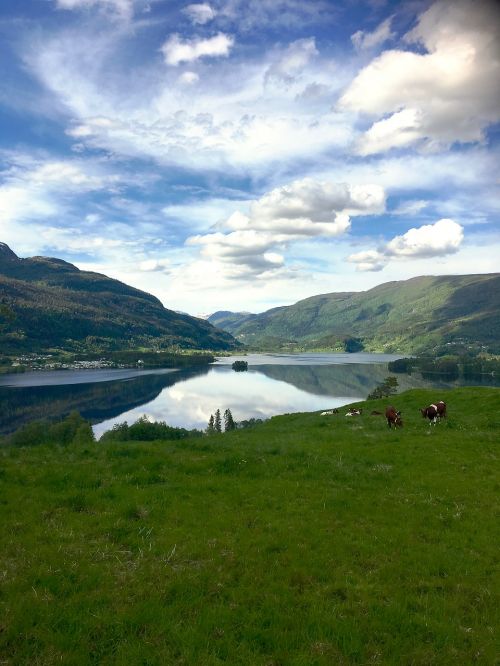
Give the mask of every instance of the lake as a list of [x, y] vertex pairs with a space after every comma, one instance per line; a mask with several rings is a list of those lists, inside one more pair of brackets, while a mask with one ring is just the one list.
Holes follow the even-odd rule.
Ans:
[[[131, 424], [144, 414], [153, 420], [166, 421], [169, 425], [204, 429], [215, 410], [230, 409], [236, 421], [252, 418], [267, 418], [276, 414], [329, 409], [363, 399], [388, 375], [387, 363], [402, 356], [389, 354], [336, 354], [304, 353], [300, 354], [253, 354], [220, 358], [216, 363], [209, 366], [178, 370], [166, 369], [148, 369], [45, 371], [0, 376], [0, 433], [5, 434], [31, 420], [44, 418], [57, 419], [75, 409], [92, 422], [97, 437], [117, 423], [125, 421]], [[412, 375], [397, 374], [400, 391], [415, 387], [443, 389], [468, 384], [464, 381], [450, 381], [438, 376], [427, 380], [417, 373]], [[249, 365], [248, 372], [234, 372], [230, 365], [236, 360], [246, 360]], [[495, 386], [498, 378], [485, 377], [482, 383]], [[475, 380], [469, 383], [477, 386], [482, 382]]]

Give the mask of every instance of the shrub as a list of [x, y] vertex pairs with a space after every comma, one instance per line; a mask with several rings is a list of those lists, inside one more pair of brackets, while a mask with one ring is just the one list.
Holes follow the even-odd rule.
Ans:
[[116, 424], [111, 430], [104, 433], [101, 438], [100, 442], [111, 441], [143, 441], [166, 440], [178, 440], [190, 437], [203, 435], [199, 430], [188, 430], [167, 425], [165, 421], [156, 422], [152, 422], [144, 415], [130, 426], [125, 422], [120, 424]]

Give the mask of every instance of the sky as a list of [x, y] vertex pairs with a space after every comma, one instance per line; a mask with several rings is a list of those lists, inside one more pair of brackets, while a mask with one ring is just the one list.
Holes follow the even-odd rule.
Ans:
[[382, 283], [416, 276], [497, 272], [500, 265], [500, 3], [477, 0], [213, 0], [193, 3], [165, 0], [3, 0], [0, 4], [0, 239], [20, 256], [56, 256], [84, 269], [100, 272], [154, 294], [169, 308], [199, 315], [224, 310], [259, 312], [321, 293], [365, 290]]

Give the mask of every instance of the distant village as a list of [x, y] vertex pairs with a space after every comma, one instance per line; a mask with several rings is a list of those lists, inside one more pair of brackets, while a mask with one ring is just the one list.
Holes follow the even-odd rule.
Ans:
[[[95, 360], [78, 360], [65, 362], [53, 360], [53, 355], [49, 354], [30, 354], [17, 357], [12, 363], [12, 367], [21, 367], [32, 370], [45, 370], [49, 369], [56, 370], [71, 370], [94, 369], [117, 368], [125, 368], [130, 366], [121, 363], [117, 363], [111, 360], [103, 358]], [[135, 364], [139, 367], [143, 366], [143, 360], [138, 360]]]

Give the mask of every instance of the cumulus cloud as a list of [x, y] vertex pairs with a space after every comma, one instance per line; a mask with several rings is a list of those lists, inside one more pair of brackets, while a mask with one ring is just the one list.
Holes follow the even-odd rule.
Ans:
[[360, 51], [374, 48], [382, 44], [386, 41], [394, 37], [394, 33], [391, 30], [392, 17], [385, 20], [372, 32], [368, 32], [359, 30], [352, 35], [351, 36], [351, 40], [355, 48]]
[[223, 33], [219, 33], [211, 38], [203, 39], [188, 39], [184, 40], [179, 34], [172, 34], [160, 49], [164, 56], [165, 64], [172, 66], [176, 66], [183, 62], [192, 62], [205, 57], [227, 57], [234, 43], [234, 38]]
[[477, 3], [472, 0], [439, 0], [420, 16], [416, 27], [405, 36], [405, 41], [411, 46], [423, 47], [423, 53], [412, 50], [390, 50], [383, 53], [362, 70], [348, 87], [339, 101], [339, 108], [379, 117], [362, 137], [357, 147], [358, 154], [368, 155], [394, 148], [420, 144], [427, 150], [437, 149], [455, 142], [479, 142], [484, 140], [484, 130], [490, 124], [500, 120], [500, 87], [492, 83], [500, 77], [500, 54], [498, 46], [500, 35], [500, 8], [492, 1]]
[[427, 257], [441, 256], [457, 252], [463, 240], [463, 227], [451, 219], [442, 219], [432, 225], [425, 225], [418, 228], [412, 228], [402, 236], [397, 236], [388, 243], [384, 253], [388, 256], [405, 258], [410, 257]]
[[382, 270], [387, 264], [387, 259], [383, 253], [376, 250], [369, 250], [349, 255], [347, 260], [351, 263], [355, 263], [358, 271], [372, 271], [374, 272]]
[[191, 4], [185, 7], [182, 11], [186, 14], [193, 24], [203, 25], [214, 19], [216, 15], [216, 11], [207, 3], [194, 3], [196, 4]]
[[446, 256], [458, 252], [463, 240], [463, 227], [451, 219], [442, 219], [433, 224], [409, 229], [405, 234], [397, 236], [380, 248], [375, 250], [370, 250], [350, 255], [347, 259], [350, 263], [355, 263], [358, 271], [380, 271], [392, 259], [414, 259]]
[[217, 225], [218, 232], [188, 238], [187, 245], [201, 245], [203, 256], [237, 268], [236, 275], [251, 273], [257, 276], [264, 272], [284, 265], [283, 253], [290, 243], [310, 238], [331, 238], [342, 236], [350, 229], [350, 216], [377, 214], [385, 210], [385, 194], [381, 186], [339, 184], [306, 178], [275, 189], [250, 204], [248, 215], [236, 210], [225, 222]]

